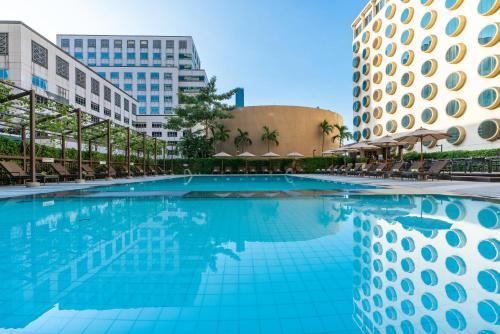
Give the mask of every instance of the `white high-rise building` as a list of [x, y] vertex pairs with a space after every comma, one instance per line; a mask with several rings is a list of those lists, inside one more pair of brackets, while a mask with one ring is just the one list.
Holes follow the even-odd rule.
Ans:
[[138, 106], [136, 128], [145, 131], [150, 135], [168, 141], [170, 150], [182, 136], [182, 132], [173, 131], [164, 128], [168, 117], [174, 115], [173, 108], [178, 105], [178, 92], [189, 93], [196, 93], [207, 84], [206, 72], [201, 68], [201, 63], [192, 38], [188, 36], [144, 36], [112, 35], [87, 35], [61, 34], [57, 37], [57, 44], [65, 51], [94, 69], [103, 77], [109, 80], [116, 86], [134, 96], [138, 102]]
[[111, 119], [114, 123], [131, 128], [136, 121], [136, 115], [138, 104], [136, 99], [123, 90], [117, 87], [77, 59], [69, 55], [47, 39], [20, 21], [0, 21], [0, 80], [7, 80], [26, 90], [35, 89], [38, 100], [51, 99], [78, 107], [92, 116], [93, 121]]
[[423, 142], [428, 151], [445, 150], [472, 150], [500, 148], [500, 142], [500, 42], [500, 0], [371, 0], [352, 24], [353, 34], [353, 114], [354, 136], [356, 140], [370, 140], [386, 135], [396, 135], [423, 127], [431, 129], [447, 131], [451, 137], [446, 141], [441, 141], [442, 147], [433, 142]]

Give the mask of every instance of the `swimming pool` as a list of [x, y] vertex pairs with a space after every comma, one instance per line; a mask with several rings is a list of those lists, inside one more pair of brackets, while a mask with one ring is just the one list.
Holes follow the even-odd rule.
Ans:
[[499, 315], [498, 297], [500, 280], [498, 275], [500, 207], [497, 203], [465, 198], [442, 196], [371, 195], [343, 194], [338, 196], [301, 196], [293, 198], [221, 198], [154, 196], [90, 197], [86, 196], [27, 198], [0, 201], [2, 220], [0, 227], [0, 331], [43, 333], [237, 333], [452, 333], [457, 332], [498, 333]]

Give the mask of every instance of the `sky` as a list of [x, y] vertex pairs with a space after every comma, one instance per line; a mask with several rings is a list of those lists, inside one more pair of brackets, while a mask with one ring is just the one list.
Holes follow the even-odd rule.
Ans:
[[48, 0], [27, 0], [9, 1], [3, 0], [0, 20], [20, 20], [54, 42], [58, 33], [102, 34], [187, 35], [193, 36], [202, 64], [209, 77], [216, 75], [219, 89], [223, 91], [238, 87], [245, 88], [245, 105], [265, 105], [270, 104], [295, 105], [324, 108], [342, 113], [345, 124], [351, 127], [352, 121], [352, 46], [351, 24], [369, 0]]

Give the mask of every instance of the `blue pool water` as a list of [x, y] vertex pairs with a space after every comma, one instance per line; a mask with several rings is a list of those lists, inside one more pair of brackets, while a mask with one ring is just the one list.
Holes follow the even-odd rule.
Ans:
[[343, 196], [282, 198], [192, 198], [157, 196], [145, 197], [60, 197], [28, 198], [0, 201], [2, 215], [0, 227], [0, 332], [35, 333], [454, 333], [497, 333], [500, 323], [498, 262], [500, 258], [500, 205], [490, 202], [456, 197], [428, 196], [342, 195]]

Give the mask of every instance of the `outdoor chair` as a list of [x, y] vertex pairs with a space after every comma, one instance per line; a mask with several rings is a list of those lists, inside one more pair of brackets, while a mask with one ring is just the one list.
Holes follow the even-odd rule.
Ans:
[[282, 174], [283, 172], [280, 167], [281, 166], [274, 166], [272, 171], [274, 175], [275, 174]]
[[252, 174], [256, 174], [257, 170], [256, 172], [256, 167], [254, 166], [250, 166], [249, 169], [249, 173]]
[[356, 175], [360, 172], [364, 165], [364, 163], [355, 163], [347, 172], [348, 175]]
[[393, 164], [392, 167], [384, 174], [388, 177], [396, 177], [400, 175], [400, 174], [404, 169], [405, 165], [406, 165], [404, 161], [400, 161]]
[[246, 174], [246, 168], [245, 166], [241, 166], [239, 167], [238, 168], [238, 173], [241, 174]]
[[261, 169], [262, 174], [270, 174], [270, 172], [267, 166], [263, 166]]
[[84, 176], [87, 179], [95, 179], [96, 175], [94, 170], [93, 169], [93, 168], [86, 164], [82, 164], [82, 168]]
[[373, 169], [367, 172], [366, 175], [370, 177], [372, 176], [375, 177], [382, 177], [385, 173], [387, 170], [387, 163], [377, 163], [379, 164], [375, 164]]
[[366, 163], [368, 164], [364, 164], [361, 168], [355, 175], [358, 176], [365, 176], [369, 173], [375, 170], [377, 164], [371, 163]]
[[297, 165], [295, 169], [296, 173], [305, 173], [305, 171], [303, 167], [299, 165]]
[[232, 174], [232, 167], [228, 166], [226, 166], [224, 170], [224, 174]]
[[19, 166], [14, 162], [10, 161], [0, 161], [0, 165], [5, 171], [7, 175], [9, 180], [14, 183], [18, 181], [22, 181], [24, 183], [31, 177]]
[[402, 180], [404, 178], [413, 179], [417, 180], [420, 174], [423, 170], [423, 162], [419, 160], [417, 160], [412, 163], [408, 171], [402, 171], [400, 175]]
[[339, 175], [343, 174], [343, 173], [347, 167], [345, 166], [347, 165], [337, 165], [333, 170], [333, 174]]
[[[427, 171], [423, 173], [424, 176], [433, 180], [440, 177], [445, 168], [449, 165], [450, 161], [448, 160], [436, 160]], [[449, 175], [451, 181], [451, 172]]]
[[62, 164], [53, 162], [55, 163], [51, 163], [50, 165], [55, 172], [56, 172], [57, 176], [61, 178], [65, 181], [66, 181], [69, 179], [75, 179], [76, 177], [76, 175], [69, 172]]
[[214, 166], [212, 172], [212, 174], [221, 174], [221, 168], [218, 166]]

